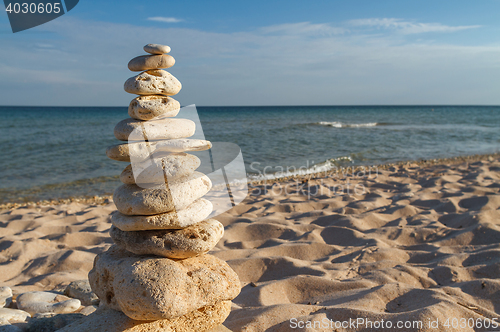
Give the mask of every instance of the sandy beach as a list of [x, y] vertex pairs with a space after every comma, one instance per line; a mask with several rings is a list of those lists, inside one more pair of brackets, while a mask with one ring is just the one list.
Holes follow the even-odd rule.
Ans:
[[[232, 311], [224, 325], [234, 331], [464, 331], [483, 331], [485, 325], [500, 319], [500, 188], [500, 155], [485, 156], [424, 163], [408, 163], [288, 179], [273, 183], [253, 184], [246, 201], [216, 218], [225, 225], [225, 236], [211, 253], [227, 262], [237, 272], [242, 284], [242, 292], [233, 302]], [[109, 214], [116, 209], [110, 197], [88, 200], [16, 205], [4, 205], [0, 213], [0, 286], [10, 286], [16, 294], [32, 290], [61, 291], [72, 281], [86, 278], [96, 255], [111, 246]]]

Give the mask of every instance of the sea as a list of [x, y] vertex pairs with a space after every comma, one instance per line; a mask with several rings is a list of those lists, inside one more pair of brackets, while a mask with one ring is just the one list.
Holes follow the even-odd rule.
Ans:
[[[500, 106], [308, 106], [196, 107], [206, 140], [217, 142], [228, 142], [238, 145], [244, 160], [248, 181], [289, 175], [299, 172], [312, 172], [337, 166], [376, 165], [409, 160], [424, 160], [500, 152]], [[128, 116], [126, 107], [20, 107], [2, 106], [0, 110], [0, 147], [2, 155], [0, 159], [0, 203], [34, 201], [111, 194], [120, 183], [119, 175], [127, 163], [107, 159], [105, 152], [107, 147], [118, 143], [113, 134], [114, 125]]]

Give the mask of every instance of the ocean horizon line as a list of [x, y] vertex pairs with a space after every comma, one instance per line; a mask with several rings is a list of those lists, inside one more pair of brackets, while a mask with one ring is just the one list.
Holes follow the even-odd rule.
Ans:
[[[357, 104], [359, 105], [351, 104], [323, 105], [205, 105], [189, 104], [180, 106], [184, 107], [192, 105], [196, 105], [196, 107], [206, 107], [233, 108], [269, 107], [500, 107], [500, 104], [496, 105], [486, 104]], [[106, 106], [92, 105], [94, 106], [76, 105], [70, 106], [66, 105], [60, 106], [62, 105], [0, 105], [0, 108], [14, 107], [17, 108], [27, 107], [48, 108], [113, 108], [128, 107], [128, 105]]]

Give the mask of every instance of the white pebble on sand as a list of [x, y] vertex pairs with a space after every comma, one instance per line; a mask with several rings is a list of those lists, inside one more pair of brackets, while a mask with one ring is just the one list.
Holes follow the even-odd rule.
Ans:
[[16, 301], [19, 309], [26, 311], [32, 315], [38, 313], [54, 313], [58, 314], [65, 313], [70, 313], [74, 312], [80, 308], [81, 304], [80, 300], [76, 299], [70, 299], [55, 293], [47, 292], [28, 292], [22, 294], [17, 297]]

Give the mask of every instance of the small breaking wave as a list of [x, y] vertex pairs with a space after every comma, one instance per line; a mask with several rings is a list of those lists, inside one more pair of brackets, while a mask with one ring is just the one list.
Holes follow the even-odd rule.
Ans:
[[380, 124], [375, 122], [369, 123], [348, 124], [343, 123], [334, 121], [334, 122], [321, 121], [313, 124], [317, 125], [326, 126], [337, 128], [356, 128], [369, 127], [373, 127], [377, 126], [382, 124]]

